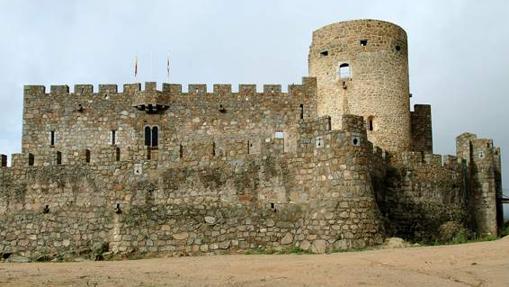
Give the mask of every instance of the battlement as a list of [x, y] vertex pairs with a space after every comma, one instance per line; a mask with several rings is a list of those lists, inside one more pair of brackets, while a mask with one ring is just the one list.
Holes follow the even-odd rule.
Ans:
[[306, 93], [314, 93], [316, 90], [316, 79], [304, 77], [301, 84], [294, 84], [288, 85], [288, 92], [282, 92], [282, 85], [276, 84], [266, 84], [262, 86], [262, 92], [257, 92], [257, 86], [253, 84], [242, 84], [238, 85], [238, 92], [233, 92], [231, 84], [214, 84], [210, 92], [206, 84], [188, 84], [188, 92], [183, 92], [181, 84], [162, 83], [162, 90], [157, 90], [157, 82], [146, 82], [143, 90], [141, 83], [123, 84], [123, 91], [119, 91], [117, 84], [99, 84], [98, 91], [94, 91], [94, 85], [90, 84], [78, 84], [74, 85], [74, 90], [71, 92], [68, 85], [50, 85], [50, 93], [46, 93], [46, 87], [41, 85], [24, 85], [24, 97], [49, 96], [78, 95], [78, 96], [91, 95], [100, 95], [105, 96], [111, 94], [120, 94], [133, 95], [139, 92], [159, 92], [175, 96], [199, 96], [208, 95], [223, 96], [238, 95], [243, 96], [266, 95], [300, 96]]
[[390, 155], [390, 161], [392, 165], [397, 166], [403, 165], [409, 167], [429, 167], [453, 169], [457, 169], [459, 161], [457, 156], [449, 155], [443, 155], [421, 152], [407, 151], [409, 152], [405, 152], [395, 153]]

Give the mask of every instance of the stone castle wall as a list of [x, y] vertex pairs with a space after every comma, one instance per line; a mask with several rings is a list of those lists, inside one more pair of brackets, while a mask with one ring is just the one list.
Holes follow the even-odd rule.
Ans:
[[[159, 150], [174, 150], [183, 146], [184, 150], [190, 150], [187, 146], [196, 141], [208, 140], [217, 143], [217, 149], [223, 148], [221, 143], [250, 139], [254, 149], [261, 144], [259, 139], [274, 138], [275, 132], [283, 132], [287, 150], [295, 149], [295, 128], [300, 120], [316, 118], [316, 79], [305, 78], [302, 85], [290, 85], [287, 93], [282, 93], [280, 85], [265, 85], [263, 93], [257, 93], [255, 85], [240, 85], [238, 93], [232, 93], [230, 85], [214, 85], [214, 92], [207, 92], [205, 85], [189, 85], [188, 93], [183, 93], [180, 85], [164, 85], [162, 91], [155, 91], [155, 83], [147, 83], [145, 90], [140, 91], [140, 84], [125, 85], [122, 93], [117, 92], [117, 85], [100, 85], [98, 93], [93, 93], [92, 85], [76, 85], [72, 94], [66, 86], [52, 86], [50, 93], [46, 94], [43, 86], [26, 86], [24, 106], [23, 153], [33, 153], [35, 159], [35, 165], [44, 164], [46, 154], [58, 151], [62, 153], [64, 163], [68, 161], [68, 155], [76, 150], [88, 149], [91, 154], [91, 161], [95, 161], [98, 150], [112, 146], [111, 135], [115, 129], [115, 145], [124, 155], [127, 149], [144, 149], [144, 127], [159, 127]], [[157, 95], [158, 104], [163, 104], [168, 106], [164, 113], [149, 113], [138, 110], [136, 106], [152, 101], [148, 97], [153, 93]], [[50, 131], [54, 131], [55, 138], [53, 147], [50, 141]]]
[[[352, 114], [359, 115], [372, 122], [372, 130], [368, 130], [368, 137], [374, 144], [390, 151], [405, 151], [411, 149], [411, 136], [407, 39], [406, 32], [398, 26], [387, 22], [371, 20], [359, 20], [331, 24], [314, 31], [312, 43], [309, 54], [309, 75], [317, 78], [318, 92], [318, 115], [331, 115], [333, 128], [341, 128], [341, 115], [346, 114]], [[349, 65], [350, 74], [347, 78], [339, 75], [340, 67], [343, 63]]]
[[451, 220], [469, 228], [470, 220], [467, 209], [467, 192], [464, 182], [464, 167], [455, 156], [443, 156], [429, 153], [415, 152], [405, 152], [391, 156], [390, 161], [390, 166], [385, 177], [385, 190], [383, 194], [379, 194], [379, 204], [382, 212], [387, 218], [387, 234], [414, 240], [432, 241], [437, 239], [438, 231], [441, 225]]
[[[362, 129], [363, 119], [358, 117], [345, 117], [349, 131], [331, 131], [328, 118], [302, 123], [300, 128], [297, 153], [284, 153], [281, 140], [263, 145], [258, 155], [239, 154], [234, 157], [200, 155], [196, 158], [188, 157], [173, 161], [151, 160], [102, 162], [98, 164], [83, 162], [73, 165], [28, 166], [24, 165], [1, 169], [0, 210], [0, 251], [15, 252], [34, 257], [55, 254], [85, 252], [98, 242], [108, 242], [111, 251], [122, 254], [155, 252], [176, 254], [221, 253], [260, 247], [277, 249], [295, 246], [315, 252], [379, 244], [383, 236], [383, 230], [370, 178], [370, 159], [373, 155], [373, 148]], [[116, 213], [117, 203], [122, 213]]]
[[469, 193], [467, 202], [472, 218], [473, 229], [482, 234], [496, 234], [502, 223], [500, 218], [503, 214], [502, 205], [500, 201], [502, 190], [500, 172], [500, 148], [494, 147], [492, 139], [477, 138], [476, 134], [465, 133], [457, 137], [457, 152], [458, 156], [465, 164], [467, 178], [466, 181]]
[[411, 112], [412, 142], [412, 151], [418, 151], [432, 153], [433, 151], [432, 129], [431, 110], [431, 105], [424, 105], [414, 105], [414, 111]]

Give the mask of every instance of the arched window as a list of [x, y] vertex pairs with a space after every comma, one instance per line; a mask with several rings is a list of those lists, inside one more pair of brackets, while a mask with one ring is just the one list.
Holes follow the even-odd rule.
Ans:
[[151, 127], [147, 126], [146, 128], [145, 126], [145, 146], [151, 146]]
[[158, 145], [158, 136], [159, 132], [158, 131], [158, 127], [156, 126], [154, 127], [152, 127], [152, 137], [151, 146], [153, 147], [157, 147]]
[[350, 67], [348, 63], [342, 63], [344, 64], [340, 64], [338, 72], [340, 79], [347, 79], [351, 78], [351, 71]]
[[145, 146], [154, 148], [158, 147], [159, 135], [159, 129], [157, 126], [149, 127], [151, 126], [146, 126], [144, 130], [144, 136]]

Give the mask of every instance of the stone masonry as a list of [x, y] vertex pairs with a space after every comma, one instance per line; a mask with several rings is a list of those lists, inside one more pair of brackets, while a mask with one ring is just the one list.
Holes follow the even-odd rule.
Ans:
[[497, 234], [500, 224], [500, 150], [489, 140], [467, 133], [457, 137], [457, 156], [432, 155], [431, 106], [418, 104], [410, 112], [406, 32], [394, 24], [370, 19], [332, 24], [315, 31], [309, 57], [310, 77], [304, 77], [301, 85], [290, 85], [285, 93], [279, 85], [264, 85], [262, 93], [253, 85], [240, 85], [236, 92], [227, 84], [214, 85], [211, 91], [203, 84], [189, 85], [186, 92], [177, 84], [163, 84], [159, 91], [155, 82], [126, 84], [121, 91], [116, 85], [100, 85], [96, 92], [92, 85], [52, 86], [47, 93], [45, 86], [24, 86], [24, 99], [22, 153], [13, 155], [11, 166], [7, 166], [7, 156], [1, 155], [0, 180], [0, 254], [16, 253], [36, 259], [87, 255], [182, 255], [234, 253], [261, 248], [280, 250], [295, 248], [320, 253], [381, 244], [385, 236], [398, 236], [417, 241], [433, 241], [442, 225], [452, 221], [479, 234]]

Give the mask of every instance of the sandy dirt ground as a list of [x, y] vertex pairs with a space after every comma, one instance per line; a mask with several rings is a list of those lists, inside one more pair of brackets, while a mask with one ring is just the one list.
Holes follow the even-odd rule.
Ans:
[[4, 263], [0, 264], [0, 287], [17, 286], [182, 286], [434, 286], [509, 286], [509, 237], [495, 241], [448, 246], [428, 247], [420, 247], [339, 253], [324, 255], [234, 255], [149, 259], [125, 261], [64, 263], [28, 263], [22, 264]]

